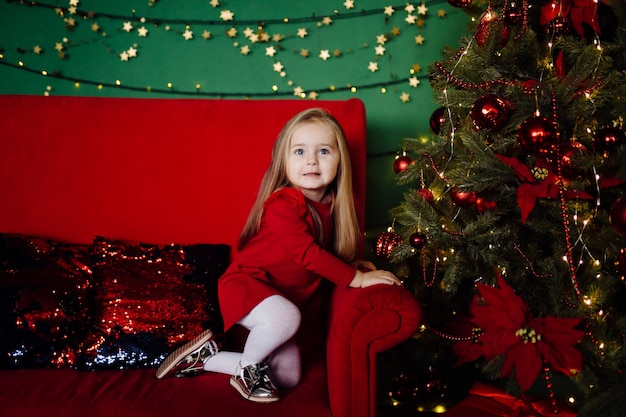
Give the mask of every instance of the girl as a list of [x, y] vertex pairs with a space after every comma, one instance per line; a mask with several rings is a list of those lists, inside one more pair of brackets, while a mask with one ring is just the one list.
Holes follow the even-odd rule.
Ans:
[[250, 330], [242, 353], [220, 351], [211, 330], [207, 330], [168, 356], [157, 371], [157, 378], [172, 376], [191, 376], [207, 371], [231, 374], [230, 384], [246, 399], [258, 402], [272, 402], [280, 399], [278, 388], [291, 388], [298, 384], [301, 377], [300, 353], [294, 339], [301, 322], [300, 310], [315, 293], [324, 277], [339, 286], [365, 287], [377, 284], [401, 285], [401, 281], [391, 272], [378, 270], [369, 262], [357, 260], [362, 244], [355, 208], [348, 146], [341, 127], [333, 117], [323, 110], [314, 108], [298, 113], [284, 126], [273, 147], [271, 162], [263, 178], [257, 198], [240, 237], [238, 253], [218, 284], [218, 292], [225, 331], [236, 323]]

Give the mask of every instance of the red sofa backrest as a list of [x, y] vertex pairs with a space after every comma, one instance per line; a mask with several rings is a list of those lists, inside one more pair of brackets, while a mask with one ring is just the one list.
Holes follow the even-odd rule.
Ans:
[[323, 107], [330, 111], [344, 127], [351, 149], [355, 185], [362, 223], [364, 211], [366, 134], [364, 105], [356, 99], [344, 101], [164, 99], [23, 96], [19, 95], [0, 95], [0, 232], [21, 233], [42, 236], [75, 243], [90, 243], [95, 235], [155, 243], [226, 243], [235, 247], [240, 232], [256, 195], [261, 178], [268, 164], [272, 145], [284, 123], [299, 111], [311, 107]]

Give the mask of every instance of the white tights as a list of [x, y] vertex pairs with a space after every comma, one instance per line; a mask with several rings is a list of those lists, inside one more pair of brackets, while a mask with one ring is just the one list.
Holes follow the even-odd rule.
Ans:
[[263, 300], [244, 317], [238, 323], [250, 331], [242, 353], [237, 352], [221, 351], [206, 362], [203, 368], [207, 371], [236, 375], [237, 368], [259, 363], [267, 360], [271, 368], [275, 383], [281, 388], [288, 389], [298, 384], [301, 378], [301, 366], [299, 350], [294, 341], [294, 337], [300, 325], [301, 317], [299, 309], [290, 301], [279, 295], [273, 295]]

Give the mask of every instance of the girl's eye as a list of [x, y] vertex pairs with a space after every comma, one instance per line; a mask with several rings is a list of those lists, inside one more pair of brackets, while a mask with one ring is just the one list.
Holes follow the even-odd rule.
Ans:
[[320, 149], [320, 153], [323, 154], [327, 154], [331, 152], [327, 149], [323, 148], [324, 149]]
[[295, 149], [294, 153], [297, 155], [302, 155], [304, 153], [303, 149]]

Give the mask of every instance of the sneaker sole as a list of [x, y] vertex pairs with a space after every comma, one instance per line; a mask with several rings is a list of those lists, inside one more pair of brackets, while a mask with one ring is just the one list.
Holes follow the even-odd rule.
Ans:
[[207, 329], [201, 333], [194, 339], [176, 350], [167, 357], [157, 370], [156, 377], [160, 379], [174, 375], [170, 375], [178, 363], [187, 356], [199, 348], [213, 337], [212, 331]]
[[268, 403], [280, 401], [280, 397], [260, 397], [250, 396], [244, 391], [236, 380], [235, 381], [233, 376], [230, 380], [230, 385], [237, 390], [238, 393], [245, 399], [253, 402], [264, 403]]

